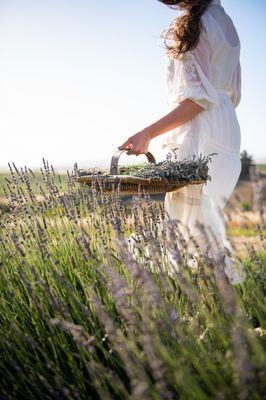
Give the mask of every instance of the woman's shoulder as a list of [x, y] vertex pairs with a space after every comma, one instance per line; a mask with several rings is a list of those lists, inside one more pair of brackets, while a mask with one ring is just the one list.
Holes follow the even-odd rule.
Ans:
[[234, 47], [240, 47], [240, 42], [237, 31], [233, 22], [229, 15], [225, 11], [223, 7], [219, 7], [219, 9], [212, 9], [210, 6], [201, 17], [203, 35], [206, 35], [210, 41], [222, 45], [223, 43], [229, 46]]
[[219, 26], [216, 19], [215, 18], [209, 10], [207, 9], [201, 18], [202, 26], [202, 35], [210, 40], [212, 40], [216, 38], [219, 33]]
[[208, 8], [201, 17], [202, 25], [203, 29], [207, 30], [214, 26], [216, 23], [215, 19], [211, 12], [210, 12]]

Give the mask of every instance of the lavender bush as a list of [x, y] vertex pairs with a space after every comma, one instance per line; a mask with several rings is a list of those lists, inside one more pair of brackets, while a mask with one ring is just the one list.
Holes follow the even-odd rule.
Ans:
[[[5, 186], [9, 212], [1, 212], [0, 239], [0, 399], [148, 399], [262, 399], [265, 393], [265, 283], [266, 247], [259, 252], [250, 250], [244, 265], [248, 277], [243, 284], [235, 287], [229, 283], [221, 264], [202, 253], [202, 262], [196, 274], [186, 265], [188, 243], [183, 239], [177, 221], [166, 224], [163, 204], [150, 202], [148, 194], [136, 198], [131, 207], [123, 205], [118, 189], [112, 196], [77, 186], [75, 172], [68, 174], [67, 190], [63, 194], [60, 189], [60, 179], [45, 160], [42, 170], [42, 182], [38, 182], [41, 201], [32, 190], [35, 177], [26, 169], [17, 170], [11, 165], [11, 178]], [[167, 256], [167, 249], [171, 251], [179, 267], [174, 274], [170, 272], [173, 266]], [[135, 240], [133, 253], [129, 240], [133, 233]]]

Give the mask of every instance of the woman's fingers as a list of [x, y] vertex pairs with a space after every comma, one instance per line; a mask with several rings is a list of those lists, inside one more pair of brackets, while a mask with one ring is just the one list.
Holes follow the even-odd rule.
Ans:
[[122, 145], [117, 148], [121, 150], [124, 149], [128, 150], [127, 153], [129, 155], [133, 154], [136, 155], [145, 154], [148, 152], [148, 148], [150, 139], [148, 138], [146, 133], [140, 132], [128, 138]]
[[127, 150], [127, 155], [136, 155], [137, 156], [141, 154], [141, 153], [136, 152], [133, 150], [129, 150], [128, 152]]
[[117, 148], [120, 150], [128, 148], [131, 148], [132, 146], [132, 142], [130, 140], [129, 138], [126, 142]]
[[138, 155], [142, 154], [146, 154], [147, 153], [147, 149], [145, 148], [134, 148], [134, 146], [126, 153], [129, 155], [133, 154], [138, 156]]

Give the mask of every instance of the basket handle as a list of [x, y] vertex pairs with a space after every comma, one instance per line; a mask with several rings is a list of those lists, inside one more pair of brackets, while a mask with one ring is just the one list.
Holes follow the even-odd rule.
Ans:
[[[113, 156], [111, 161], [110, 172], [111, 175], [117, 175], [118, 173], [118, 162], [120, 157], [123, 152], [128, 151], [128, 149], [123, 149], [116, 151], [116, 152]], [[156, 164], [156, 161], [153, 155], [149, 152], [148, 151], [145, 155], [150, 163], [152, 163]]]

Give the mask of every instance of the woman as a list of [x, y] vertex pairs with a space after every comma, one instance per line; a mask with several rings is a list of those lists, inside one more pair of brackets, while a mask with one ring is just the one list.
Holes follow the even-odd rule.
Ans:
[[[179, 220], [184, 228], [196, 239], [202, 250], [206, 249], [206, 239], [200, 226], [205, 226], [211, 250], [216, 249], [219, 242], [224, 252], [225, 270], [232, 283], [240, 283], [245, 279], [245, 275], [225, 234], [225, 226], [222, 211], [236, 184], [241, 170], [240, 150], [241, 138], [240, 129], [235, 110], [240, 101], [241, 90], [240, 41], [232, 20], [226, 13], [219, 0], [158, 0], [163, 4], [180, 10], [181, 14], [170, 27], [165, 36], [165, 43], [167, 50], [167, 80], [172, 111], [159, 120], [130, 137], [119, 149], [129, 149], [127, 154], [139, 155], [147, 152], [151, 139], [169, 132], [162, 147], [170, 150], [178, 146], [178, 158], [182, 159], [192, 154], [197, 156], [215, 153], [209, 166], [210, 181], [203, 185], [191, 185], [177, 191], [165, 194], [165, 209], [169, 218]], [[196, 261], [197, 252], [193, 260]]]

